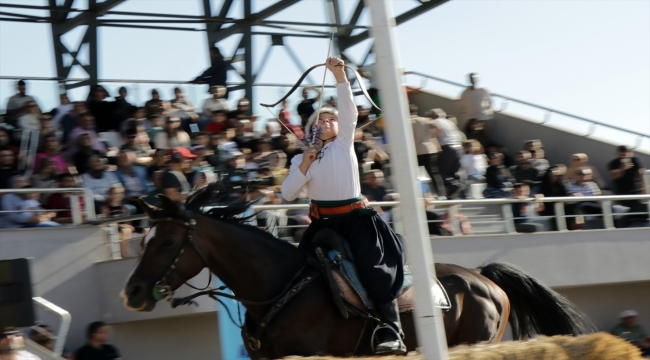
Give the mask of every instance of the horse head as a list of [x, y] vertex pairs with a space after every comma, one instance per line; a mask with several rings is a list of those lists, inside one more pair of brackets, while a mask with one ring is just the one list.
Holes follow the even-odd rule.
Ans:
[[160, 194], [161, 206], [156, 208], [141, 199], [143, 208], [152, 222], [151, 229], [141, 242], [141, 256], [128, 278], [121, 295], [124, 299], [126, 308], [133, 310], [149, 312], [153, 310], [157, 301], [173, 296], [173, 292], [185, 282], [198, 274], [206, 265], [192, 237], [196, 226], [195, 221], [166, 196]]

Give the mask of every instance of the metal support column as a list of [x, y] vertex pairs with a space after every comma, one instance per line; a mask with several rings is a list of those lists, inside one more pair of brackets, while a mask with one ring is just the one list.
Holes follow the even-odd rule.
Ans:
[[[247, 27], [244, 31], [242, 40], [244, 51], [244, 63], [245, 72], [244, 76], [245, 86], [245, 96], [249, 101], [250, 105], [254, 103], [253, 84], [255, 80], [255, 76], [253, 73], [253, 59], [252, 32], [251, 27]], [[249, 20], [252, 14], [251, 0], [244, 0], [244, 19]]]
[[395, 167], [395, 180], [400, 195], [406, 242], [406, 247], [413, 271], [416, 300], [415, 318], [418, 342], [423, 348], [425, 360], [444, 360], [448, 358], [445, 331], [441, 310], [435, 307], [431, 292], [433, 284], [430, 276], [435, 274], [432, 249], [426, 225], [425, 213], [420, 184], [417, 178], [417, 166], [413, 134], [409, 119], [407, 96], [398, 71], [401, 67], [397, 54], [397, 44], [392, 5], [389, 1], [374, 0], [366, 2], [371, 11], [373, 25], [372, 29], [375, 40], [376, 62], [380, 90], [383, 100], [383, 113], [389, 120], [386, 124], [393, 157], [391, 162]]

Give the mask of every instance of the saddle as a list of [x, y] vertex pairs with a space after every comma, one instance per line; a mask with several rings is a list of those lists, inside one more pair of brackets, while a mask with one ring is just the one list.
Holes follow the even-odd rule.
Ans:
[[[345, 319], [349, 318], [350, 313], [373, 312], [374, 305], [362, 284], [348, 242], [339, 234], [335, 231], [330, 229], [323, 229], [316, 234], [313, 240], [314, 254], [318, 263], [319, 269], [328, 284], [330, 296], [341, 314]], [[413, 278], [409, 265], [404, 266], [404, 281], [401, 293], [397, 300], [400, 313], [413, 311], [415, 307], [415, 296], [413, 286]], [[432, 278], [434, 284], [431, 290], [435, 305], [443, 310], [449, 310], [451, 306], [447, 293], [436, 278]]]

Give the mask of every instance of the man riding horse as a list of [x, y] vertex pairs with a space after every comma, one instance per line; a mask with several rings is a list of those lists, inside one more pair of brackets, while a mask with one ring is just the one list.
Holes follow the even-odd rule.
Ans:
[[313, 131], [317, 136], [308, 150], [292, 159], [290, 172], [281, 189], [283, 197], [291, 202], [305, 189], [311, 201], [310, 206], [311, 224], [303, 236], [298, 248], [309, 253], [313, 251], [311, 243], [317, 233], [322, 229], [333, 229], [348, 241], [362, 282], [384, 324], [379, 325], [376, 332], [379, 342], [375, 349], [375, 354], [403, 354], [407, 351], [402, 340], [402, 333], [396, 299], [400, 295], [404, 279], [404, 249], [400, 239], [373, 209], [369, 207], [367, 199], [361, 195], [357, 160], [353, 146], [357, 115], [357, 110], [351, 89], [344, 70], [344, 63], [340, 58], [329, 57], [325, 66], [336, 78], [339, 110], [327, 105], [318, 110]]

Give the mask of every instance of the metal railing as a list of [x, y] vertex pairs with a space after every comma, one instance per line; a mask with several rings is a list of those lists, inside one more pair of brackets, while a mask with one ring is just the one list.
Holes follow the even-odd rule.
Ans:
[[[644, 138], [650, 140], [650, 134], [638, 132], [633, 130], [623, 128], [566, 112], [515, 98], [509, 96], [496, 93], [491, 93], [492, 97], [502, 98], [501, 109], [495, 111], [500, 112], [506, 110], [509, 102], [517, 103], [545, 111], [544, 119], [539, 124], [545, 124], [549, 122], [552, 115], [557, 114], [585, 122], [590, 124], [586, 137], [593, 135], [597, 126], [601, 126], [610, 129], [619, 131], [636, 136], [636, 141], [635, 148], [639, 147]], [[455, 86], [462, 88], [466, 88], [467, 84], [459, 83], [434, 76], [414, 71], [406, 71], [403, 75], [414, 75], [421, 78], [420, 88], [425, 88], [428, 80], [432, 80]]]
[[[47, 311], [59, 317], [60, 321], [59, 329], [56, 335], [54, 349], [51, 351], [58, 355], [62, 355], [66, 339], [69, 329], [71, 321], [71, 317], [69, 312], [44, 299], [40, 297], [33, 297], [34, 304]], [[43, 328], [37, 327], [37, 331]]]
[[[93, 192], [89, 189], [85, 188], [29, 188], [27, 189], [0, 189], [0, 196], [7, 194], [31, 194], [35, 193], [44, 194], [53, 194], [57, 193], [64, 194], [71, 194], [70, 199], [70, 209], [64, 209], [64, 211], [71, 211], [73, 225], [79, 225], [84, 223], [84, 215], [81, 209], [79, 197], [83, 195], [84, 201], [84, 207], [85, 217], [87, 221], [92, 221], [96, 219], [94, 196]], [[0, 214], [2, 216], [7, 213], [24, 212], [23, 210], [11, 211], [3, 210]], [[30, 210], [28, 211], [38, 212], [43, 210]], [[47, 211], [61, 211], [59, 210], [44, 210]]]
[[[487, 224], [496, 223], [505, 224], [505, 233], [512, 234], [517, 233], [515, 224], [515, 220], [526, 218], [530, 220], [535, 219], [550, 219], [555, 222], [558, 231], [568, 231], [566, 219], [578, 217], [583, 215], [567, 215], [564, 210], [564, 205], [568, 203], [597, 202], [601, 204], [602, 213], [598, 215], [590, 214], [585, 214], [586, 217], [601, 217], [604, 229], [615, 229], [615, 217], [630, 215], [650, 215], [650, 195], [616, 195], [618, 196], [564, 197], [556, 197], [517, 199], [510, 198], [488, 199], [442, 200], [429, 200], [427, 204], [447, 213], [448, 217], [446, 220], [432, 220], [427, 223], [434, 223], [449, 222], [453, 236], [458, 236], [462, 234], [461, 227], [461, 220], [459, 216], [462, 206], [501, 205], [501, 210], [499, 214], [490, 214], [502, 216], [497, 220], [475, 220], [469, 222]], [[121, 259], [117, 223], [122, 222], [146, 219], [146, 215], [142, 214], [116, 218], [98, 219], [90, 223], [96, 225], [108, 225], [110, 255], [110, 259]], [[538, 202], [553, 204], [555, 212], [554, 216], [542, 216], [535, 214], [523, 217], [514, 217], [512, 211], [512, 205], [519, 203], [534, 203]], [[392, 223], [397, 233], [403, 233], [400, 208], [400, 201], [387, 201], [385, 202], [371, 202], [370, 207], [392, 207]], [[616, 213], [612, 207], [616, 201], [625, 201], [628, 200], [636, 200], [646, 202], [647, 212], [628, 212]], [[266, 211], [309, 210], [309, 204], [287, 204], [283, 205], [251, 205], [251, 210], [255, 212]], [[309, 225], [278, 225], [277, 228], [304, 228]]]

